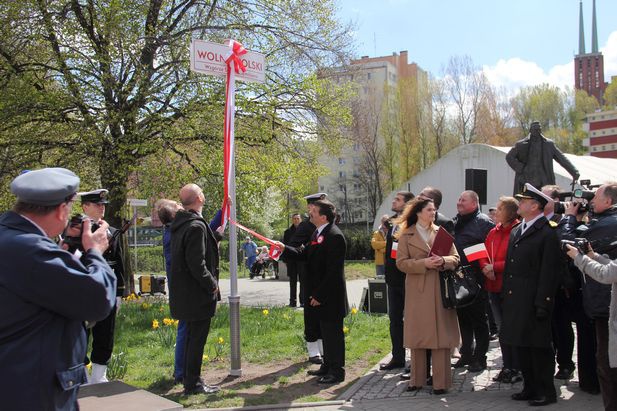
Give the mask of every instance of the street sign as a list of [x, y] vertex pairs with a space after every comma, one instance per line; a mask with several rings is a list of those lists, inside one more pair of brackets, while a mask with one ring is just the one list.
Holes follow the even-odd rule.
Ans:
[[[197, 39], [192, 39], [190, 49], [190, 64], [191, 70], [201, 73], [225, 77], [227, 72], [227, 66], [225, 61], [225, 57], [230, 52], [230, 48], [225, 44], [220, 44]], [[247, 71], [238, 73], [234, 76], [238, 80], [248, 82], [259, 82], [263, 83], [265, 80], [265, 56], [260, 53], [249, 51], [240, 57], [242, 63]]]
[[146, 199], [127, 199], [127, 204], [131, 206], [137, 207], [138, 206], [147, 206], [148, 204], [148, 200]]

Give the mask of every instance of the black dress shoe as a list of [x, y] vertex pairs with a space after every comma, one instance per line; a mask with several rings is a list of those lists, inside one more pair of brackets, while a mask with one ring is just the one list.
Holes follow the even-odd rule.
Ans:
[[404, 371], [404, 373], [410, 373], [411, 371], [411, 366], [409, 365], [410, 366], [405, 366]]
[[399, 368], [403, 368], [405, 365], [405, 363], [403, 362], [397, 362], [391, 361], [389, 362], [384, 364], [380, 364], [379, 367], [379, 369], [383, 371], [386, 370], [390, 370]]
[[422, 387], [416, 386], [408, 386], [406, 389], [407, 392], [420, 391], [418, 390], [422, 389]]
[[573, 376], [574, 370], [572, 369], [564, 368], [560, 368], [553, 378], [557, 379], [568, 380], [573, 378]]
[[442, 395], [447, 393], [447, 390], [445, 389], [433, 389], [432, 393], [435, 395]]
[[313, 356], [308, 358], [308, 362], [312, 363], [313, 364], [323, 364], [323, 360], [321, 356]]
[[331, 374], [327, 374], [318, 379], [317, 383], [324, 384], [333, 384], [338, 383], [344, 381], [344, 376], [335, 376]]
[[485, 370], [486, 368], [486, 364], [480, 361], [473, 361], [468, 367], [468, 371], [471, 372], [481, 372]]
[[558, 400], [554, 397], [542, 397], [534, 399], [533, 399], [527, 402], [531, 406], [543, 406], [558, 402], [556, 401]]
[[470, 364], [470, 361], [461, 357], [456, 363], [452, 364], [452, 367], [456, 369], [457, 368], [462, 368]]
[[323, 366], [316, 370], [311, 370], [307, 371], [307, 374], [313, 376], [324, 376], [328, 374], [328, 369]]
[[409, 372], [405, 372], [400, 375], [400, 379], [403, 380], [410, 380], [411, 376], [411, 373]]
[[528, 401], [532, 399], [532, 395], [529, 393], [525, 391], [520, 391], [522, 392], [516, 393], [511, 395], [511, 398], [516, 401]]

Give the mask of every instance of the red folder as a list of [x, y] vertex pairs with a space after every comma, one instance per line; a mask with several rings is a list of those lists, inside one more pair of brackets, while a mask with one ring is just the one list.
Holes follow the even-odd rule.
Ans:
[[436, 235], [432, 246], [430, 250], [429, 255], [430, 256], [434, 255], [443, 257], [449, 255], [452, 246], [454, 241], [454, 237], [447, 232], [443, 227], [439, 227], [439, 229]]

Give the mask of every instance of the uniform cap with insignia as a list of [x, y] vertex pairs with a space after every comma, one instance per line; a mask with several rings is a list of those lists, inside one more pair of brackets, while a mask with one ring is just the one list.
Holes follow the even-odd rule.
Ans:
[[307, 204], [310, 204], [318, 200], [326, 199], [327, 195], [326, 193], [316, 193], [314, 194], [308, 195], [303, 198], [307, 201]]
[[543, 207], [550, 201], [552, 203], [553, 199], [546, 195], [529, 183], [525, 183], [522, 194], [516, 194], [515, 197], [519, 199], [532, 199], [538, 201]]
[[93, 191], [77, 193], [81, 198], [81, 202], [82, 204], [87, 202], [91, 203], [100, 204], [109, 204], [108, 197], [108, 190], [104, 189], [98, 189]]
[[79, 187], [80, 180], [78, 176], [70, 170], [62, 168], [45, 168], [22, 173], [11, 182], [10, 187], [11, 192], [17, 197], [20, 202], [34, 205], [45, 206], [54, 206], [70, 200], [74, 197]]

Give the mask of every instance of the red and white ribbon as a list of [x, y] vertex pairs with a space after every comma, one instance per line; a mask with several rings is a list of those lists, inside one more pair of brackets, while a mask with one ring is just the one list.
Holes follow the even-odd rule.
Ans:
[[269, 256], [274, 260], [278, 261], [282, 253], [282, 249], [275, 243], [275, 241], [268, 238], [250, 229], [231, 219], [229, 219], [229, 222], [237, 227], [242, 230], [248, 233], [270, 245], [269, 252]]
[[248, 51], [238, 42], [234, 40], [229, 40], [228, 45], [230, 49], [225, 58], [227, 66], [225, 103], [224, 126], [224, 196], [222, 208], [222, 225], [224, 229], [230, 216], [229, 191], [231, 183], [232, 169], [235, 157], [234, 151], [235, 147], [234, 134], [235, 93], [235, 73], [246, 72], [246, 68], [242, 62], [240, 57]]

